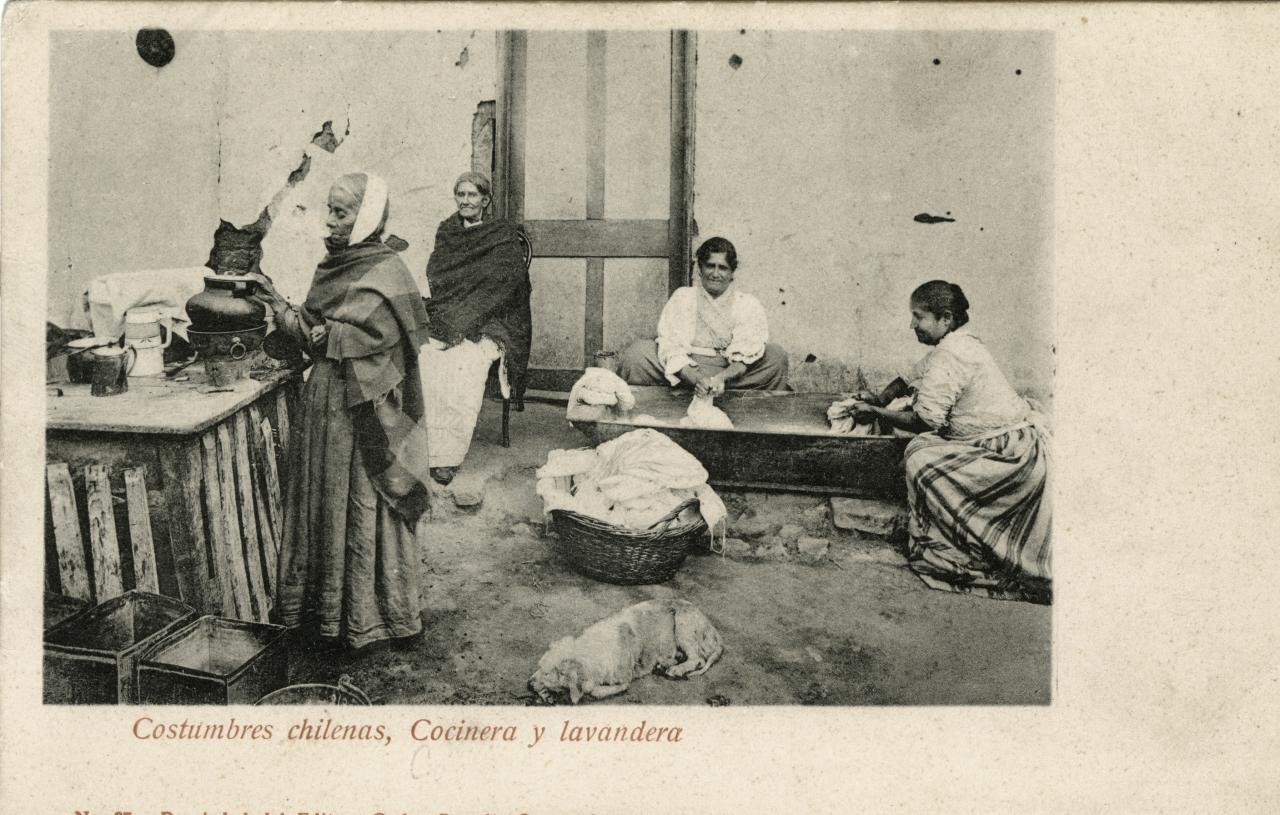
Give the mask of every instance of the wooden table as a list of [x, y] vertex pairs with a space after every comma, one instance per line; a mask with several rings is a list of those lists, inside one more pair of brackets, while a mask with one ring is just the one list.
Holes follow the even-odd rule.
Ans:
[[87, 385], [60, 385], [63, 396], [48, 396], [46, 433], [48, 500], [46, 584], [64, 595], [99, 603], [132, 587], [180, 598], [201, 612], [245, 620], [266, 621], [274, 590], [276, 559], [283, 520], [281, 490], [290, 428], [302, 376], [295, 370], [279, 370], [220, 389], [211, 387], [199, 365], [186, 370], [187, 381], [131, 377], [127, 394], [93, 398]]
[[734, 423], [733, 429], [718, 430], [680, 426], [692, 398], [690, 391], [659, 386], [631, 386], [637, 402], [630, 412], [606, 406], [569, 405], [567, 417], [595, 445], [644, 426], [664, 433], [699, 460], [707, 470], [710, 483], [717, 486], [809, 492], [828, 494], [899, 497], [906, 492], [901, 456], [910, 438], [898, 436], [857, 436], [831, 431], [825, 410], [843, 394], [754, 391], [728, 391], [714, 402]]

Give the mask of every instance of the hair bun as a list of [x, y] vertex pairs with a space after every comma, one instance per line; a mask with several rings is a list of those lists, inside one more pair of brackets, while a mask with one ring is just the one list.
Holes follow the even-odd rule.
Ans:
[[961, 310], [967, 311], [970, 306], [960, 286], [954, 283], [950, 285], [953, 301], [957, 308]]

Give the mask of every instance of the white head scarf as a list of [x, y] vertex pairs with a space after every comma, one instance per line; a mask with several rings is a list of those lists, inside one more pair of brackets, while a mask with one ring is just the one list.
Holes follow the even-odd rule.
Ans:
[[369, 173], [356, 173], [343, 176], [336, 181], [334, 187], [342, 187], [359, 200], [359, 208], [347, 245], [353, 245], [364, 241], [384, 227], [388, 211], [388, 192], [386, 182], [379, 176]]

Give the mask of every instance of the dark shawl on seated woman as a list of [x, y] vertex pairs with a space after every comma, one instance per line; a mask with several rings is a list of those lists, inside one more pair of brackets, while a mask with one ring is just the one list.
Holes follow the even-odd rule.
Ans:
[[439, 225], [427, 269], [430, 298], [426, 304], [431, 336], [451, 346], [465, 339], [477, 341], [484, 335], [493, 338], [503, 349], [513, 394], [518, 398], [524, 393], [531, 342], [530, 280], [525, 265], [518, 227], [504, 220], [486, 221], [468, 228], [456, 212]]
[[380, 235], [329, 254], [320, 264], [302, 309], [304, 321], [312, 325], [326, 322], [330, 328], [324, 356], [341, 365], [346, 389], [345, 402], [351, 413], [356, 444], [360, 446], [367, 471], [377, 490], [412, 528], [428, 505], [428, 466], [423, 395], [417, 365], [418, 350], [427, 340], [427, 317], [419, 289], [399, 255], [379, 240]]

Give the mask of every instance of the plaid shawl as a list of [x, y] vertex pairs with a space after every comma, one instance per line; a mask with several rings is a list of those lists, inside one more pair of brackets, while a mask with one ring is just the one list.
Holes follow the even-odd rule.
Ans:
[[355, 436], [367, 471], [376, 488], [411, 529], [427, 507], [429, 473], [422, 389], [417, 364], [418, 350], [427, 339], [427, 318], [420, 292], [409, 271], [394, 250], [378, 241], [367, 241], [328, 255], [319, 265], [303, 307], [304, 318], [310, 325], [323, 321], [330, 327], [325, 356], [341, 366]]
[[465, 339], [476, 341], [488, 335], [503, 349], [512, 389], [517, 398], [524, 393], [531, 342], [530, 280], [524, 262], [518, 227], [506, 221], [489, 221], [467, 228], [456, 213], [439, 225], [427, 269], [430, 298], [427, 302], [431, 336], [451, 346]]

